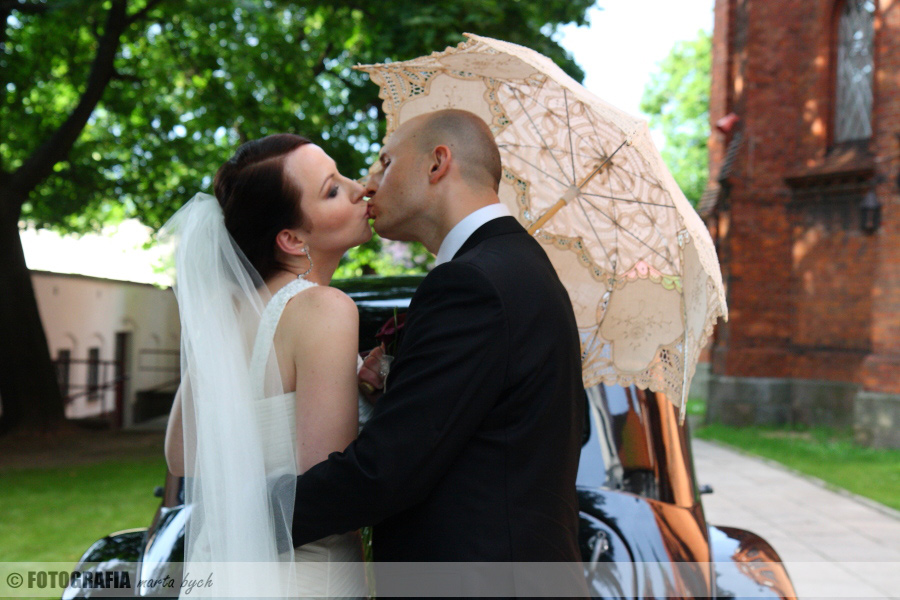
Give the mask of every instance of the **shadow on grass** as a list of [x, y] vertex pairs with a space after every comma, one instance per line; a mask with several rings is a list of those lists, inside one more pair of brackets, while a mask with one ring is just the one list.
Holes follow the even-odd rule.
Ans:
[[164, 483], [166, 469], [164, 458], [114, 460], [97, 464], [51, 468], [15, 470], [0, 473], [0, 515], [0, 561], [76, 561], [91, 543], [114, 531], [148, 525], [160, 500], [153, 495], [154, 488]]
[[0, 561], [76, 561], [91, 543], [114, 531], [147, 526], [160, 502], [153, 494], [154, 488], [164, 484], [166, 468], [162, 450], [162, 432], [139, 432], [68, 430], [54, 436], [7, 436], [0, 439], [0, 549]]

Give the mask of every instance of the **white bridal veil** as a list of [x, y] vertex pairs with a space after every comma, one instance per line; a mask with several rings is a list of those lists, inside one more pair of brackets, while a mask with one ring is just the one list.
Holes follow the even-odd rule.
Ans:
[[[270, 406], [264, 423], [259, 420], [258, 402], [284, 394], [270, 339], [261, 345], [263, 356], [251, 360], [263, 310], [270, 298], [267, 287], [225, 229], [223, 213], [215, 196], [197, 193], [162, 229], [160, 241], [175, 245], [176, 292], [181, 322], [181, 387], [185, 467], [185, 503], [191, 511], [185, 536], [185, 571], [198, 576], [201, 565], [209, 562], [215, 589], [233, 594], [244, 587], [253, 595], [244, 569], [230, 569], [222, 563], [264, 563], [253, 573], [255, 582], [266, 581], [267, 597], [289, 596], [295, 576], [290, 534], [297, 470], [291, 432], [295, 422], [283, 405]], [[285, 415], [271, 415], [271, 410], [283, 410]], [[259, 369], [251, 369], [251, 362], [257, 363]]]

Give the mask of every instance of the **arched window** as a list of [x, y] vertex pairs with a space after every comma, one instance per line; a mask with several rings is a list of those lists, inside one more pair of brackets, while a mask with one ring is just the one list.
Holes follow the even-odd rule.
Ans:
[[845, 0], [840, 12], [837, 31], [835, 124], [834, 143], [868, 139], [872, 136], [874, 27], [875, 0]]

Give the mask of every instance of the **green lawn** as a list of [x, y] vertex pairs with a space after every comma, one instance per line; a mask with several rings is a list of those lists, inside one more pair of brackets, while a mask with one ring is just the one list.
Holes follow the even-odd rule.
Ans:
[[31, 561], [75, 562], [93, 541], [113, 531], [148, 525], [160, 501], [152, 495], [154, 488], [164, 483], [166, 468], [164, 458], [125, 459], [81, 466], [40, 469], [6, 470], [0, 474], [0, 562]]
[[874, 449], [857, 445], [852, 440], [852, 434], [848, 431], [838, 431], [823, 427], [766, 427], [762, 426], [730, 427], [718, 424], [699, 427], [693, 434], [697, 438], [719, 441], [756, 455], [776, 461], [792, 469], [818, 478], [834, 486], [845, 489], [900, 511], [900, 450]]
[[[164, 483], [165, 461], [161, 456], [157, 458], [131, 458], [80, 466], [0, 471], [0, 562], [35, 561], [74, 562], [93, 541], [115, 530], [147, 526], [160, 500], [152, 495], [154, 487]], [[781, 463], [791, 468], [896, 509], [900, 511], [900, 450], [877, 450], [854, 445], [850, 434], [825, 428], [727, 427], [719, 424], [699, 427], [694, 433], [697, 438], [715, 440]], [[687, 412], [702, 416], [702, 409], [692, 401]]]

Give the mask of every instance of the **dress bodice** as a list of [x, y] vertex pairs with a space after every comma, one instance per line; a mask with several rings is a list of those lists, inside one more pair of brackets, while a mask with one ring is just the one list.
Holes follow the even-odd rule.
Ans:
[[[254, 385], [255, 413], [261, 437], [266, 443], [265, 459], [268, 472], [283, 470], [285, 465], [293, 465], [295, 460], [297, 439], [296, 426], [296, 393], [290, 392], [266, 396], [265, 383], [266, 368], [272, 352], [274, 336], [280, 319], [289, 300], [301, 292], [317, 284], [303, 279], [298, 279], [289, 283], [277, 291], [266, 306], [261, 316], [251, 358], [251, 379]], [[358, 397], [359, 423], [360, 429], [371, 414], [373, 407], [360, 396]], [[357, 357], [357, 369], [362, 365], [362, 359]], [[277, 363], [269, 368], [277, 367]]]
[[270, 363], [270, 358], [274, 360], [273, 342], [276, 329], [288, 301], [302, 291], [317, 285], [304, 279], [297, 279], [284, 286], [275, 293], [262, 312], [260, 322], [254, 342], [250, 365], [250, 375], [254, 393], [254, 412], [261, 439], [264, 443], [264, 455], [267, 474], [294, 470], [296, 466], [296, 401], [294, 392], [266, 396], [266, 382], [267, 364], [272, 369], [277, 369], [277, 361]]
[[254, 386], [254, 394], [256, 398], [264, 398], [266, 393], [265, 386], [265, 378], [268, 361], [273, 354], [273, 340], [279, 322], [288, 301], [303, 290], [316, 286], [316, 284], [307, 280], [299, 278], [285, 285], [275, 293], [262, 312], [260, 322], [254, 342], [251, 359], [250, 368], [251, 381]]
[[[256, 421], [263, 444], [266, 472], [271, 476], [287, 471], [300, 472], [296, 462], [296, 392], [266, 395], [265, 383], [267, 366], [277, 369], [277, 361], [272, 364], [274, 335], [283, 312], [289, 300], [302, 291], [317, 284], [298, 278], [276, 292], [263, 311], [254, 343], [250, 366], [254, 396]], [[364, 598], [367, 594], [361, 542], [358, 531], [330, 536], [294, 549], [296, 596], [329, 598], [333, 597]]]

